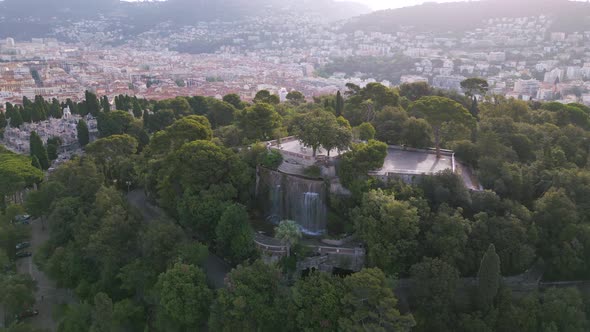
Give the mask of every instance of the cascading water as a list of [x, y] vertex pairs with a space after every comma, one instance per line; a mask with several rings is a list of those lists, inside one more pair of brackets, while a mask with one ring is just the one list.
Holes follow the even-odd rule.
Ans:
[[327, 213], [326, 196], [326, 186], [323, 181], [313, 180], [269, 170], [265, 169], [260, 169], [259, 178], [258, 202], [265, 213], [266, 220], [276, 224], [285, 219], [295, 220], [301, 227], [304, 233], [312, 235], [319, 235], [325, 232], [326, 228], [326, 217]]
[[318, 230], [323, 230], [321, 223], [324, 222], [323, 209], [323, 203], [321, 200], [320, 194], [315, 192], [305, 192], [302, 203], [302, 215], [300, 223], [304, 231], [314, 234], [318, 232]]
[[277, 185], [270, 189], [270, 201], [271, 203], [269, 216], [266, 219], [274, 224], [278, 224], [282, 220], [283, 210], [283, 206], [282, 202], [283, 200], [282, 193], [282, 189], [281, 185]]

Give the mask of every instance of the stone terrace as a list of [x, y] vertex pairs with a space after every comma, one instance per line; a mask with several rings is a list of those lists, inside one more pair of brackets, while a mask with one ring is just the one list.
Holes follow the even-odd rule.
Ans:
[[443, 152], [441, 158], [437, 158], [436, 154], [432, 151], [426, 150], [418, 150], [414, 149], [410, 150], [405, 150], [398, 147], [388, 147], [388, 153], [383, 166], [380, 170], [375, 172], [380, 175], [385, 175], [389, 173], [415, 175], [421, 175], [423, 174], [430, 175], [449, 169], [454, 171], [455, 169], [453, 154], [447, 151]]

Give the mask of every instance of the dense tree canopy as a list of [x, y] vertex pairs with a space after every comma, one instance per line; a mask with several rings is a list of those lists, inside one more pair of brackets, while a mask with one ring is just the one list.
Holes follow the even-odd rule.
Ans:
[[296, 132], [298, 137], [303, 144], [311, 148], [313, 152], [313, 156], [316, 156], [317, 150], [321, 147], [327, 150], [328, 157], [333, 147], [341, 150], [345, 150], [350, 146], [352, 135], [350, 126], [345, 119], [341, 122], [330, 112], [320, 110], [316, 110], [300, 116], [296, 119], [297, 127]]
[[41, 170], [32, 166], [30, 157], [29, 158], [12, 153], [0, 146], [0, 207], [4, 207], [5, 201], [5, 196], [13, 194], [25, 188], [41, 182], [43, 178], [43, 174]]
[[30, 151], [31, 157], [35, 157], [39, 163], [41, 169], [46, 170], [49, 168], [50, 164], [46, 148], [43, 142], [40, 137], [37, 133], [33, 131], [30, 136]]
[[344, 281], [344, 285], [346, 292], [341, 301], [343, 307], [344, 315], [339, 321], [340, 331], [347, 331], [371, 330], [375, 331], [410, 331], [415, 324], [414, 318], [410, 315], [403, 315], [396, 309], [397, 301], [392, 289], [387, 284], [387, 280], [385, 274], [378, 269], [365, 269], [360, 272], [347, 277]]
[[417, 248], [416, 237], [419, 231], [418, 225], [419, 219], [417, 210], [405, 202], [395, 200], [393, 196], [377, 190], [364, 195], [361, 205], [353, 211], [353, 220], [356, 232], [362, 240], [366, 242], [368, 251], [367, 257], [371, 266], [376, 266], [391, 274], [407, 271], [408, 265], [408, 259]]
[[236, 264], [254, 256], [256, 251], [253, 239], [253, 231], [249, 223], [249, 217], [247, 209], [243, 206], [238, 204], [232, 204], [226, 208], [220, 218], [215, 230], [216, 238], [216, 243], [219, 251], [223, 257], [227, 257], [230, 261]]
[[280, 125], [281, 118], [272, 105], [264, 102], [262, 102], [246, 108], [239, 113], [238, 118], [238, 122], [241, 129], [243, 130], [245, 137], [253, 141], [258, 141], [269, 140], [275, 138], [275, 131]]
[[383, 166], [385, 158], [387, 154], [387, 145], [378, 141], [372, 140], [366, 143], [353, 144], [350, 151], [343, 155], [339, 172], [341, 178], [343, 183], [350, 185], [355, 181], [364, 178], [368, 172], [379, 169]]
[[178, 263], [159, 276], [156, 288], [158, 290], [159, 304], [162, 308], [161, 313], [162, 317], [158, 317], [162, 328], [166, 329], [176, 326], [186, 329], [197, 329], [207, 321], [210, 302], [212, 298], [212, 293], [207, 286], [204, 273], [197, 267], [190, 265], [178, 264]]
[[[115, 97], [116, 110], [109, 111], [104, 98], [88, 96], [82, 103], [23, 99], [23, 105], [6, 105], [6, 118], [30, 122], [59, 116], [59, 109], [68, 105], [75, 115], [91, 112], [94, 97], [98, 102], [99, 140], [87, 146], [84, 156], [61, 165], [45, 178], [29, 158], [0, 151], [0, 190], [5, 203], [0, 219], [0, 266], [14, 270], [15, 245], [28, 239], [27, 227], [10, 223], [16, 215], [27, 213], [46, 222], [49, 241], [34, 253], [36, 262], [60, 287], [71, 288], [81, 302], [67, 306], [60, 318], [60, 331], [113, 330], [236, 330], [421, 331], [587, 331], [587, 296], [574, 289], [545, 287], [536, 293], [536, 286], [517, 282], [530, 275], [546, 282], [590, 279], [590, 173], [587, 169], [590, 153], [590, 119], [586, 105], [514, 101], [490, 95], [474, 103], [472, 98], [418, 83], [391, 89], [379, 84], [347, 85], [348, 91], [307, 102], [294, 92], [284, 104], [268, 92], [260, 92], [252, 105], [233, 94], [220, 99], [198, 96], [152, 101], [130, 96]], [[254, 260], [259, 256], [253, 240], [265, 213], [255, 208], [261, 192], [255, 169], [261, 165], [275, 170], [284, 160], [279, 152], [270, 152], [264, 141], [296, 134], [315, 145], [344, 151], [339, 161], [325, 163], [335, 167], [341, 180], [326, 175], [328, 237], [353, 236], [366, 251], [366, 265], [371, 267], [343, 278], [312, 271], [301, 273], [294, 268], [305, 259], [320, 260], [307, 238], [292, 247], [295, 254], [272, 265]], [[428, 176], [417, 176], [412, 185], [393, 178], [386, 181], [370, 175], [383, 166], [389, 144], [420, 148], [436, 147], [455, 149], [456, 169]], [[28, 305], [35, 289], [18, 281], [4, 286], [20, 301], [10, 306]], [[212, 292], [207, 285], [220, 284], [224, 276], [212, 277], [211, 260], [237, 267], [225, 279], [225, 288]], [[300, 237], [295, 221], [290, 228], [272, 234], [290, 246]], [[39, 187], [27, 195], [25, 207], [14, 205], [24, 188]], [[478, 83], [467, 94], [484, 95]], [[349, 145], [353, 131], [361, 143]], [[468, 190], [464, 184], [468, 178], [476, 190]]]
[[217, 331], [227, 331], [246, 330], [250, 331], [261, 330], [290, 330], [292, 322], [287, 319], [287, 299], [286, 288], [282, 285], [280, 270], [275, 266], [267, 265], [261, 261], [256, 261], [250, 266], [240, 266], [232, 271], [227, 277], [227, 286], [220, 290], [216, 299], [212, 306], [209, 327]]
[[440, 143], [442, 126], [449, 123], [458, 124], [463, 124], [467, 126], [473, 126], [473, 118], [465, 108], [460, 104], [446, 97], [435, 97], [429, 96], [427, 97], [423, 97], [417, 101], [411, 104], [410, 109], [411, 113], [418, 117], [424, 118], [432, 127], [434, 134], [435, 142], [435, 146], [437, 150], [437, 155], [440, 156]]

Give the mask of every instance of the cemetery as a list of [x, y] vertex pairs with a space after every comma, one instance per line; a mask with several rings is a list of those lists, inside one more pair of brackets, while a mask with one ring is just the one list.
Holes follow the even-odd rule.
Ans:
[[8, 149], [16, 153], [23, 154], [29, 154], [29, 140], [32, 132], [37, 132], [45, 144], [49, 138], [58, 137], [61, 139], [62, 145], [59, 151], [60, 155], [80, 149], [77, 139], [77, 131], [76, 126], [79, 121], [84, 119], [88, 126], [91, 140], [95, 139], [98, 135], [97, 122], [96, 118], [89, 114], [83, 117], [72, 113], [66, 106], [63, 117], [59, 119], [53, 118], [36, 123], [24, 123], [19, 127], [11, 127], [9, 123], [4, 132], [4, 137], [0, 142]]

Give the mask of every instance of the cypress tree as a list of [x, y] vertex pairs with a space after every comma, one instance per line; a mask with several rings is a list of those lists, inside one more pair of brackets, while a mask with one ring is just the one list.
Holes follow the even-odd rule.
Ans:
[[39, 122], [45, 120], [45, 117], [42, 106], [36, 103], [32, 106], [31, 111], [31, 121], [34, 122]]
[[6, 112], [7, 114], [14, 110], [14, 106], [9, 102], [6, 102], [5, 107]]
[[32, 104], [22, 107], [20, 107], [20, 112], [23, 122], [30, 123], [32, 122], [32, 118], [33, 106]]
[[77, 136], [79, 144], [83, 147], [87, 145], [89, 142], [89, 132], [88, 127], [85, 121], [84, 120], [80, 120], [77, 125]]
[[36, 168], [42, 170], [42, 168], [40, 164], [39, 160], [36, 156], [32, 156], [32, 161], [31, 165]]
[[76, 103], [74, 103], [69, 97], [66, 101], [66, 106], [68, 106], [69, 107], [72, 114], [79, 114], [78, 108]]
[[7, 116], [10, 120], [10, 126], [14, 128], [19, 127], [24, 123], [21, 113], [18, 108], [15, 107], [10, 110], [10, 114], [8, 110], [7, 112]]
[[480, 308], [484, 310], [488, 309], [492, 306], [495, 296], [497, 295], [500, 284], [501, 271], [500, 268], [500, 259], [496, 252], [494, 244], [490, 244], [482, 259], [477, 276], [478, 282], [477, 292]]
[[88, 110], [86, 101], [81, 101], [81, 102], [77, 104], [77, 106], [78, 114], [82, 116], [86, 116], [89, 114], [89, 110]]
[[29, 97], [23, 96], [23, 107], [32, 106], [33, 103], [27, 98]]
[[473, 97], [472, 104], [470, 110], [471, 113], [474, 118], [479, 119], [479, 113], [478, 106], [478, 102], [476, 97]]
[[107, 96], [103, 96], [103, 98], [101, 100], [101, 105], [104, 113], [105, 112], [110, 112], [111, 110], [110, 102], [109, 101]]
[[61, 144], [61, 139], [58, 137], [53, 137], [47, 140], [47, 148], [48, 159], [52, 161], [57, 159], [58, 157], [58, 150]]
[[336, 115], [337, 117], [341, 116], [343, 111], [344, 105], [344, 101], [340, 91], [338, 91], [336, 97], [336, 108], [335, 106], [336, 111]]
[[12, 104], [8, 102], [5, 105], [5, 111], [4, 113], [5, 117], [7, 120], [12, 118], [14, 115], [14, 108]]
[[91, 114], [95, 117], [99, 114], [100, 110], [100, 106], [99, 101], [97, 97], [94, 93], [87, 91], [85, 93], [85, 99], [86, 113], [90, 113]]
[[137, 99], [134, 99], [133, 104], [133, 113], [136, 118], [140, 118], [142, 115], [142, 110], [140, 105]]
[[38, 159], [39, 164], [43, 170], [47, 170], [50, 164], [48, 158], [47, 151], [39, 135], [34, 131], [30, 134], [30, 154]]
[[33, 105], [34, 110], [36, 108], [39, 115], [38, 116], [40, 120], [39, 121], [47, 120], [47, 116], [49, 112], [49, 108], [47, 103], [44, 98], [40, 95], [36, 95]]
[[6, 116], [4, 112], [0, 112], [0, 130], [5, 128], [7, 125], [7, 121]]
[[115, 96], [114, 100], [115, 106], [115, 110], [120, 110], [121, 103], [119, 98], [120, 98], [119, 96]]
[[48, 158], [52, 161], [58, 159], [57, 146], [53, 144], [49, 144], [46, 149], [47, 151]]
[[52, 101], [51, 105], [49, 109], [49, 115], [54, 118], [59, 119], [63, 117], [63, 113], [62, 106], [56, 98], [53, 98]]
[[150, 116], [147, 110], [145, 110], [144, 109], [142, 118], [143, 122], [143, 127], [146, 131], [149, 130], [149, 120]]
[[130, 110], [131, 102], [131, 97], [127, 95], [120, 95], [120, 99], [121, 107], [119, 110], [122, 110], [127, 112]]

